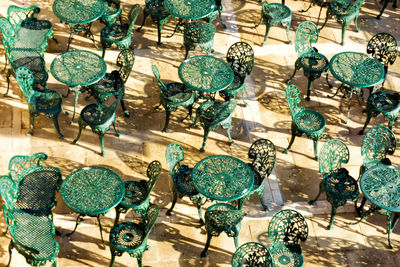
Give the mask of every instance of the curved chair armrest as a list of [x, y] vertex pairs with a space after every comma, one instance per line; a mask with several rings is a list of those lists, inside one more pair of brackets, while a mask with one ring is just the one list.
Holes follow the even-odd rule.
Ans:
[[7, 175], [0, 177], [0, 194], [4, 201], [6, 206], [10, 209], [12, 209], [17, 198], [18, 192], [14, 181]]

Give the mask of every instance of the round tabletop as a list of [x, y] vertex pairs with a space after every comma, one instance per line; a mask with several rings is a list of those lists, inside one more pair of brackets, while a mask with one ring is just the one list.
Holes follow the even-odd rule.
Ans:
[[55, 79], [59, 81], [72, 87], [79, 86], [85, 86], [90, 85], [98, 81], [103, 78], [106, 73], [106, 63], [103, 58], [93, 52], [81, 50], [73, 50], [62, 53], [56, 57], [53, 61], [51, 65], [51, 72]]
[[392, 212], [400, 212], [400, 168], [395, 167], [381, 164], [368, 170], [362, 175], [360, 182], [360, 186], [362, 191], [367, 199], [372, 203], [378, 207], [386, 210]]
[[101, 167], [97, 167], [87, 167], [79, 169], [70, 174], [64, 181], [61, 188], [61, 196], [68, 207], [78, 213], [90, 216], [95, 216], [107, 212], [118, 204], [123, 198], [125, 191], [124, 183], [120, 177], [114, 171]]
[[382, 81], [384, 77], [384, 69], [382, 65], [378, 59], [369, 57], [367, 54], [355, 52], [344, 52], [335, 55], [330, 62], [330, 70], [333, 76], [342, 82], [348, 85], [358, 87], [368, 87], [378, 83]]
[[68, 23], [75, 24], [86, 24], [92, 22], [97, 19], [101, 17], [105, 11], [105, 2], [102, 0], [55, 0], [53, 6], [53, 11], [57, 17], [59, 17], [61, 21]]
[[205, 158], [198, 162], [194, 168], [192, 174], [193, 183], [198, 191], [210, 199], [224, 201], [232, 201], [240, 198], [247, 194], [252, 189], [254, 181], [254, 174], [250, 167], [245, 163], [237, 158], [225, 155], [213, 155]]
[[232, 83], [234, 78], [234, 74], [232, 69], [230, 65], [221, 59], [212, 56], [204, 55], [197, 56], [191, 57], [182, 62], [179, 68], [179, 76], [183, 83], [187, 86], [197, 91], [202, 92], [210, 93], [219, 91], [224, 89]]
[[215, 0], [164, 0], [164, 5], [167, 10], [174, 16], [183, 19], [199, 19], [207, 16], [213, 12], [215, 7]]

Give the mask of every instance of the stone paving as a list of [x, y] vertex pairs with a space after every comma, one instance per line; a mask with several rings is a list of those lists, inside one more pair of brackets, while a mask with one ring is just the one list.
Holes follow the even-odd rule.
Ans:
[[[349, 224], [357, 220], [351, 203], [339, 209], [332, 231], [325, 229], [329, 221], [330, 206], [323, 195], [313, 207], [306, 202], [316, 195], [321, 177], [317, 163], [313, 158], [312, 142], [304, 137], [297, 138], [288, 154], [282, 153], [290, 138], [290, 114], [285, 98], [285, 81], [292, 73], [297, 56], [293, 45], [288, 45], [285, 30], [281, 27], [272, 27], [266, 46], [260, 47], [265, 29], [264, 25], [252, 28], [259, 20], [261, 5], [256, 1], [225, 0], [223, 18], [226, 30], [218, 22], [213, 55], [224, 59], [227, 50], [232, 43], [241, 40], [251, 44], [255, 52], [255, 67], [247, 80], [246, 97], [249, 107], [239, 104], [234, 112], [231, 133], [237, 145], [229, 146], [225, 130], [221, 129], [210, 134], [205, 153], [199, 153], [203, 135], [202, 129], [188, 128], [189, 121], [180, 122], [185, 115], [185, 109], [180, 109], [172, 114], [168, 133], [162, 133], [165, 111], [153, 109], [159, 102], [159, 90], [151, 72], [151, 65], [156, 64], [164, 81], [179, 81], [178, 68], [184, 57], [182, 46], [182, 34], [176, 34], [171, 38], [166, 38], [174, 29], [173, 19], [163, 27], [163, 46], [156, 45], [157, 33], [155, 25], [149, 18], [140, 34], [134, 31], [133, 44], [136, 55], [134, 68], [126, 85], [126, 105], [131, 114], [130, 118], [124, 117], [121, 109], [117, 109], [117, 123], [122, 135], [118, 138], [110, 131], [105, 137], [106, 157], [101, 157], [97, 136], [88, 129], [84, 130], [78, 145], [71, 144], [78, 131], [77, 123], [70, 124], [71, 115], [60, 114], [59, 121], [65, 139], [60, 141], [50, 120], [41, 115], [35, 122], [34, 136], [27, 136], [29, 117], [27, 105], [15, 80], [12, 76], [10, 97], [0, 97], [0, 143], [3, 149], [0, 158], [1, 173], [6, 175], [9, 158], [16, 155], [44, 152], [50, 156], [45, 165], [61, 168], [64, 178], [76, 169], [92, 165], [103, 166], [114, 170], [125, 180], [144, 179], [147, 165], [154, 160], [162, 161], [163, 171], [150, 200], [161, 208], [160, 216], [148, 242], [150, 249], [144, 254], [143, 263], [149, 266], [229, 266], [234, 249], [233, 240], [224, 234], [212, 240], [207, 259], [199, 257], [206, 240], [205, 228], [198, 223], [197, 211], [188, 199], [179, 200], [171, 217], [164, 215], [171, 202], [172, 186], [164, 156], [166, 146], [171, 142], [179, 142], [185, 150], [185, 163], [192, 167], [202, 158], [216, 154], [229, 154], [248, 162], [247, 152], [252, 142], [259, 138], [269, 138], [278, 149], [276, 168], [267, 181], [264, 199], [271, 211], [263, 212], [256, 196], [245, 204], [246, 215], [239, 237], [239, 244], [255, 240], [269, 246], [267, 230], [270, 217], [282, 208], [293, 208], [300, 211], [306, 216], [309, 227], [309, 237], [303, 244], [304, 266], [400, 266], [400, 227], [395, 228], [392, 235], [393, 250], [387, 248], [386, 217], [376, 214], [355, 225]], [[357, 134], [367, 116], [361, 112], [366, 105], [361, 101], [353, 101], [348, 124], [344, 123], [347, 100], [339, 96], [328, 98], [339, 84], [330, 74], [334, 88], [330, 90], [323, 78], [315, 80], [310, 102], [302, 101], [301, 105], [314, 109], [323, 114], [327, 120], [326, 132], [330, 138], [341, 138], [350, 148], [350, 162], [346, 166], [352, 176], [357, 177], [362, 160], [360, 150], [362, 137]], [[70, 239], [64, 235], [74, 228], [76, 215], [69, 210], [58, 195], [58, 203], [54, 211], [56, 228], [63, 234], [56, 237], [61, 246], [57, 260], [59, 266], [107, 266], [110, 258], [109, 248], [102, 250], [99, 232], [95, 219], [87, 217]], [[389, 5], [381, 20], [374, 19], [382, 4], [369, 0], [362, 6], [359, 19], [361, 32], [357, 33], [353, 23], [347, 29], [345, 46], [340, 45], [341, 26], [332, 19], [321, 32], [316, 48], [329, 59], [335, 54], [344, 51], [365, 51], [367, 42], [377, 32], [388, 32], [400, 40], [399, 26], [400, 14]], [[7, 7], [12, 4], [23, 6], [38, 5], [41, 9], [38, 17], [52, 21], [57, 44], [51, 39], [44, 57], [48, 68], [55, 56], [66, 50], [69, 30], [52, 12], [52, 1], [24, 1], [15, 0], [0, 2], [0, 14], [6, 17]], [[292, 9], [292, 23], [290, 35], [293, 41], [296, 27], [305, 20], [316, 22], [319, 10], [317, 5], [304, 14], [298, 11], [308, 6], [309, 2], [287, 0], [286, 5]], [[390, 67], [384, 88], [390, 91], [399, 91], [400, 73], [400, 60]], [[85, 49], [100, 53], [86, 37], [75, 36], [70, 49]], [[0, 236], [0, 267], [7, 263], [9, 236]], [[102, 218], [106, 243], [115, 213], [111, 211]], [[116, 259], [116, 266], [137, 266], [136, 260], [126, 254]], [[64, 94], [68, 88], [49, 75], [48, 87]], [[307, 80], [300, 70], [293, 80], [305, 96]], [[115, 69], [116, 49], [109, 49], [106, 54], [107, 70]], [[26, 266], [25, 259], [14, 250], [11, 266]], [[124, 15], [136, 2], [144, 6], [144, 1], [131, 0], [122, 2]], [[71, 112], [73, 108], [73, 94], [63, 100], [64, 109]], [[92, 28], [97, 42], [103, 25], [95, 21]], [[78, 110], [95, 100], [80, 96]], [[386, 124], [381, 116], [372, 120], [369, 127]], [[7, 84], [4, 72], [0, 77], [1, 93], [5, 92]], [[399, 165], [400, 159], [397, 151], [390, 159], [394, 165]], [[130, 211], [122, 220], [137, 219]], [[134, 28], [142, 22], [143, 16], [141, 12]], [[397, 122], [393, 129], [397, 136], [400, 132]], [[1, 228], [5, 229], [5, 220], [1, 217]], [[191, 55], [203, 53], [199, 49]], [[323, 9], [322, 20], [326, 17]], [[320, 147], [327, 139], [322, 139]]]

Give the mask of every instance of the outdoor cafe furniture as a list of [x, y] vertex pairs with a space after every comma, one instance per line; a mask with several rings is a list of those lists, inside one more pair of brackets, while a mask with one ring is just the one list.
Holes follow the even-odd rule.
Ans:
[[127, 49], [131, 46], [132, 38], [132, 30], [139, 13], [140, 9], [140, 5], [135, 3], [132, 7], [128, 15], [128, 23], [124, 24], [114, 24], [104, 27], [101, 31], [100, 37], [102, 46], [102, 55], [103, 59], [107, 48], [110, 48], [114, 43], [119, 50]]
[[273, 265], [272, 259], [270, 254], [267, 248], [263, 244], [256, 242], [247, 242], [242, 245], [237, 249], [232, 257], [232, 267], [252, 266], [263, 267], [272, 267]]
[[150, 248], [147, 242], [149, 235], [152, 230], [157, 219], [159, 215], [159, 209], [157, 205], [151, 204], [146, 211], [145, 218], [141, 223], [125, 222], [119, 224], [114, 226], [113, 227], [110, 232], [110, 238], [109, 236], [110, 244], [111, 256], [110, 267], [114, 265], [116, 255], [117, 256], [121, 256], [125, 251], [132, 257], [136, 257], [139, 267], [142, 267], [142, 257], [144, 252]]
[[214, 41], [214, 37], [216, 30], [215, 25], [205, 22], [196, 21], [192, 21], [186, 25], [184, 32], [185, 60], [190, 56], [190, 50], [194, 50], [198, 46], [204, 51], [209, 54], [214, 51], [213, 47]]
[[291, 139], [288, 146], [283, 153], [286, 154], [289, 150], [293, 143], [296, 136], [301, 136], [304, 132], [307, 136], [307, 138], [313, 140], [314, 146], [314, 151], [315, 159], [318, 160], [318, 143], [319, 139], [325, 136], [324, 133], [326, 121], [323, 115], [313, 110], [308, 110], [303, 107], [297, 105], [301, 102], [301, 95], [299, 89], [294, 85], [289, 85], [286, 89], [286, 97], [291, 113], [292, 120], [291, 129]]
[[97, 102], [102, 103], [108, 100], [112, 95], [117, 98], [122, 91], [122, 95], [120, 103], [125, 117], [129, 117], [130, 115], [129, 111], [126, 109], [124, 100], [125, 92], [125, 85], [129, 77], [135, 61], [135, 55], [134, 50], [129, 48], [121, 50], [116, 59], [116, 64], [119, 69], [118, 70], [114, 70], [110, 73], [106, 73], [104, 77], [99, 81], [86, 87], [85, 89], [88, 89], [91, 95], [92, 95], [96, 98]]
[[206, 257], [207, 253], [211, 240], [213, 236], [219, 236], [221, 232], [225, 232], [229, 237], [233, 237], [234, 239], [235, 248], [239, 247], [238, 246], [238, 237], [241, 226], [241, 222], [246, 213], [229, 204], [225, 203], [219, 203], [211, 206], [206, 210], [205, 217], [205, 226], [207, 234], [207, 239], [205, 247], [201, 253], [201, 257]]
[[372, 117], [375, 117], [382, 113], [384, 117], [384, 119], [388, 121], [388, 128], [391, 129], [395, 121], [397, 120], [400, 109], [400, 93], [395, 93], [387, 92], [381, 91], [383, 92], [376, 92], [369, 96], [367, 103], [367, 117], [365, 123], [363, 127], [358, 134], [362, 135], [363, 134]]
[[94, 36], [91, 30], [91, 26], [92, 22], [98, 19], [103, 15], [106, 10], [106, 5], [104, 0], [55, 0], [53, 4], [53, 11], [62, 23], [66, 23], [70, 29], [70, 34], [68, 39], [68, 43], [67, 50], [68, 52], [73, 36], [77, 33], [84, 32], [86, 37], [87, 36], [90, 38], [97, 49], [95, 41]]
[[101, 156], [105, 156], [104, 145], [104, 136], [109, 129], [110, 131], [111, 125], [112, 125], [117, 137], [121, 136], [116, 127], [115, 123], [116, 117], [116, 109], [122, 97], [123, 92], [121, 92], [116, 98], [113, 103], [108, 106], [101, 103], [91, 104], [88, 105], [82, 109], [78, 122], [79, 126], [79, 130], [77, 135], [71, 144], [76, 144], [79, 139], [81, 135], [82, 130], [89, 126], [93, 132], [97, 134], [99, 138], [101, 150]]
[[144, 25], [146, 18], [150, 15], [152, 20], [157, 23], [157, 27], [158, 39], [157, 44], [160, 45], [162, 44], [161, 39], [161, 33], [163, 25], [169, 20], [171, 14], [167, 11], [164, 5], [164, 0], [146, 0], [145, 2], [145, 6], [143, 10], [143, 21], [141, 25], [141, 26], [135, 31], [140, 32], [140, 31]]
[[84, 216], [96, 217], [99, 225], [100, 233], [103, 246], [105, 247], [102, 232], [102, 227], [100, 219], [100, 215], [106, 213], [117, 205], [122, 200], [125, 191], [124, 187], [124, 183], [120, 177], [113, 171], [103, 167], [92, 166], [79, 169], [74, 171], [65, 179], [61, 187], [61, 196], [66, 205], [75, 212], [79, 213], [74, 230], [66, 236], [71, 236], [77, 228], [78, 224], [82, 221]]
[[[397, 8], [397, 0], [384, 0], [382, 8], [379, 14], [376, 18], [379, 19], [381, 18], [381, 16], [386, 8], [389, 2], [390, 2], [394, 3], [392, 5], [393, 9]], [[382, 4], [382, 1], [381, 2]]]
[[296, 31], [295, 44], [295, 48], [298, 55], [298, 58], [295, 63], [295, 68], [294, 72], [291, 77], [285, 82], [289, 84], [297, 71], [303, 68], [304, 74], [308, 79], [308, 87], [306, 100], [309, 101], [310, 99], [310, 95], [313, 83], [314, 80], [319, 78], [321, 74], [328, 71], [329, 63], [328, 59], [323, 55], [317, 52], [317, 50], [311, 45], [317, 42], [319, 32], [316, 25], [309, 21], [303, 21], [298, 27]]
[[264, 39], [261, 46], [264, 46], [267, 40], [269, 34], [270, 28], [276, 26], [281, 23], [283, 27], [286, 27], [286, 31], [288, 40], [290, 45], [292, 41], [291, 41], [289, 33], [292, 17], [291, 11], [288, 6], [284, 5], [284, 1], [282, 1], [282, 4], [276, 3], [268, 3], [268, 1], [264, 0], [262, 3], [261, 17], [259, 22], [254, 28], [258, 27], [262, 23], [266, 23], [266, 29]]
[[340, 206], [344, 206], [348, 200], [356, 201], [358, 197], [359, 193], [357, 182], [354, 178], [350, 176], [348, 170], [342, 167], [342, 164], [348, 163], [349, 159], [349, 152], [348, 148], [344, 142], [338, 139], [332, 139], [327, 142], [324, 145], [321, 149], [319, 159], [319, 171], [323, 176], [319, 187], [319, 191], [315, 199], [309, 201], [309, 204], [313, 204], [319, 197], [321, 193], [326, 192], [327, 199], [331, 204], [331, 216], [329, 225], [327, 228], [329, 231], [332, 227], [337, 209]]
[[230, 129], [232, 122], [232, 118], [231, 114], [233, 113], [235, 109], [237, 104], [237, 100], [234, 100], [222, 102], [211, 100], [203, 103], [198, 107], [197, 112], [197, 116], [200, 120], [200, 124], [204, 130], [203, 142], [200, 152], [204, 152], [209, 133], [212, 131], [216, 131], [220, 126], [227, 130], [228, 137], [231, 144], [235, 144], [231, 136]]
[[62, 109], [61, 105], [62, 103], [62, 98], [61, 94], [53, 90], [47, 89], [40, 90], [35, 90], [33, 86], [34, 82], [34, 77], [32, 73], [28, 68], [24, 67], [19, 67], [16, 72], [16, 78], [19, 86], [22, 92], [28, 103], [29, 112], [30, 116], [30, 121], [28, 135], [33, 135], [34, 118], [42, 113], [47, 117], [52, 119], [60, 139], [64, 138], [60, 130], [58, 120], [58, 116]]
[[183, 198], [184, 196], [188, 196], [192, 202], [196, 205], [201, 223], [203, 224], [202, 211], [201, 207], [203, 202], [204, 198], [194, 186], [192, 178], [192, 174], [193, 168], [189, 168], [189, 166], [180, 163], [184, 160], [184, 152], [182, 147], [177, 143], [170, 143], [166, 148], [165, 156], [168, 168], [170, 172], [171, 178], [173, 182], [173, 198], [171, 206], [166, 213], [167, 216], [170, 216], [178, 198]]
[[384, 68], [378, 59], [369, 57], [367, 54], [355, 52], [343, 52], [335, 55], [330, 62], [330, 70], [333, 76], [342, 83], [338, 88], [336, 92], [332, 97], [336, 96], [339, 91], [343, 92], [345, 97], [349, 95], [349, 100], [348, 109], [346, 117], [346, 124], [349, 117], [353, 94], [362, 95], [362, 88], [370, 87], [383, 81], [384, 77]]
[[205, 158], [198, 162], [194, 168], [192, 174], [193, 183], [196, 189], [203, 195], [211, 200], [224, 201], [224, 202], [237, 200], [248, 194], [253, 187], [254, 181], [254, 175], [252, 170], [249, 165], [237, 158], [226, 155], [214, 155]]
[[125, 188], [125, 192], [124, 196], [122, 200], [116, 207], [116, 215], [114, 225], [118, 224], [120, 213], [126, 213], [129, 209], [133, 209], [136, 213], [140, 214], [143, 220], [145, 220], [147, 210], [150, 205], [150, 195], [154, 187], [157, 182], [162, 171], [162, 167], [159, 161], [155, 160], [150, 163], [147, 169], [147, 174], [148, 180], [130, 181], [124, 181]]
[[221, 13], [222, 15], [222, 8], [223, 10], [222, 4], [222, 0], [215, 0], [215, 4], [214, 11], [204, 19], [208, 22], [211, 23], [218, 17], [221, 25], [224, 27], [222, 28], [226, 28], [226, 25], [223, 23]]
[[59, 54], [53, 61], [51, 65], [51, 72], [55, 79], [69, 86], [68, 95], [71, 90], [75, 93], [74, 108], [72, 119], [71, 121], [73, 122], [80, 92], [80, 86], [87, 86], [95, 83], [102, 79], [106, 73], [106, 63], [103, 58], [93, 52], [81, 50], [72, 50]]
[[207, 98], [208, 96], [226, 88], [234, 81], [234, 73], [231, 66], [223, 60], [212, 56], [204, 55], [200, 55], [186, 59], [179, 67], [179, 77], [184, 84], [193, 90], [202, 94]]
[[121, 5], [121, 1], [119, 0], [105, 0], [105, 10], [102, 16], [100, 17], [100, 21], [107, 25], [108, 26], [114, 24], [116, 21], [118, 16], [121, 24], [122, 24], [121, 14], [122, 12]]
[[265, 182], [264, 180], [270, 175], [275, 165], [276, 159], [276, 149], [274, 145], [270, 140], [266, 139], [258, 139], [253, 143], [249, 149], [248, 153], [248, 157], [254, 161], [248, 164], [252, 170], [254, 175], [254, 183], [252, 189], [243, 197], [239, 201], [239, 208], [241, 209], [243, 205], [245, 200], [250, 200], [254, 193], [257, 193], [264, 211], [268, 211], [268, 207], [264, 204], [263, 197]]
[[360, 210], [363, 210], [363, 205], [365, 202], [365, 198], [369, 200], [372, 204], [372, 205], [367, 212], [361, 213], [361, 218], [364, 218], [376, 210], [383, 215], [387, 215], [387, 235], [389, 248], [392, 248], [390, 237], [392, 231], [398, 222], [400, 215], [400, 204], [399, 200], [400, 180], [400, 168], [395, 167], [382, 164], [379, 164], [374, 167], [366, 171], [362, 176], [360, 182], [360, 186], [363, 193], [364, 197]]
[[152, 71], [157, 81], [160, 92], [160, 103], [164, 108], [166, 112], [166, 117], [165, 124], [162, 131], [164, 132], [168, 132], [168, 126], [171, 112], [175, 111], [181, 106], [182, 106], [188, 109], [188, 115], [194, 125], [194, 120], [192, 114], [193, 104], [195, 99], [195, 95], [191, 89], [182, 83], [174, 82], [165, 84], [161, 79], [159, 71], [156, 65], [152, 65]]
[[222, 96], [226, 102], [236, 97], [239, 90], [240, 90], [243, 102], [247, 107], [247, 103], [244, 98], [245, 82], [247, 75], [250, 75], [254, 65], [254, 52], [250, 44], [243, 42], [236, 42], [230, 46], [227, 52], [226, 61], [230, 64], [232, 69], [234, 73], [234, 79], [230, 86], [223, 90], [219, 91], [220, 96]]
[[192, 0], [188, 1], [174, 0], [164, 0], [164, 5], [168, 12], [173, 16], [182, 20], [197, 20], [206, 17], [211, 14], [214, 10], [215, 6], [215, 0]]
[[268, 227], [268, 237], [273, 238], [273, 242], [270, 244], [269, 249], [273, 262], [273, 266], [303, 266], [304, 262], [300, 241], [305, 242], [308, 236], [308, 226], [306, 220], [298, 211], [287, 209], [279, 212], [274, 215], [271, 220]]
[[357, 22], [359, 14], [360, 9], [365, 0], [357, 0], [353, 1], [349, 0], [335, 0], [328, 2], [328, 6], [326, 14], [326, 18], [325, 21], [319, 30], [320, 32], [324, 28], [329, 18], [334, 18], [338, 22], [342, 24], [341, 46], [345, 44], [345, 34], [348, 24], [354, 21], [355, 26], [358, 32], [360, 31], [359, 26], [358, 28]]

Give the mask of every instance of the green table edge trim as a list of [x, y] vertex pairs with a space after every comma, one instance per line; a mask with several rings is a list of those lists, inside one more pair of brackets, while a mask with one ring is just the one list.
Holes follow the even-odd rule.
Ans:
[[65, 17], [61, 15], [56, 11], [54, 7], [58, 2], [62, 1], [64, 0], [55, 0], [52, 7], [53, 13], [62, 21], [67, 23], [76, 24], [87, 24], [92, 22], [100, 18], [104, 13], [106, 8], [105, 7], [105, 1], [103, 0], [97, 0], [103, 2], [103, 8], [102, 12], [99, 13], [99, 15], [90, 20], [80, 21], [74, 21], [66, 19], [65, 18]]

